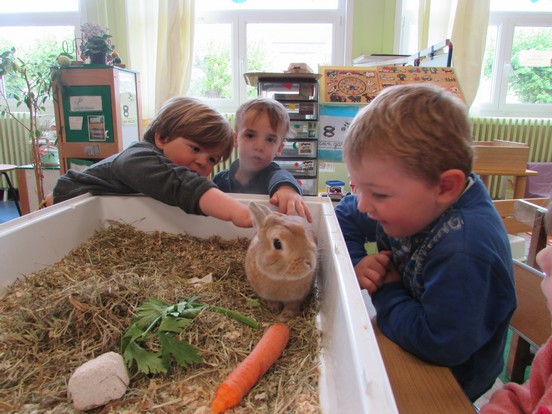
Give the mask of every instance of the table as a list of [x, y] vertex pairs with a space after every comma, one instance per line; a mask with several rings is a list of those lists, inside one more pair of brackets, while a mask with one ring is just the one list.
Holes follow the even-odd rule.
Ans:
[[7, 182], [8, 187], [8, 191], [11, 191], [13, 199], [19, 214], [20, 215], [22, 214], [17, 193], [14, 188], [10, 178], [8, 172], [15, 170], [17, 167], [17, 165], [7, 164], [0, 164], [0, 174], [2, 174], [5, 178]]
[[[39, 202], [37, 194], [36, 182], [33, 165], [29, 164], [27, 165], [17, 166], [17, 178], [19, 190], [19, 197], [22, 214], [26, 214], [39, 209]], [[45, 196], [52, 191], [60, 175], [60, 165], [56, 166], [43, 166], [43, 184]]]
[[454, 414], [469, 413], [474, 414], [476, 410], [471, 402], [466, 396], [448, 368], [434, 365], [424, 362], [401, 348], [382, 334], [374, 321], [373, 328], [389, 379], [398, 409], [401, 414], [414, 414], [441, 413]]
[[513, 181], [514, 193], [512, 198], [517, 199], [524, 198], [526, 186], [527, 186], [527, 177], [532, 176], [538, 175], [537, 171], [527, 169], [523, 172], [515, 173], [510, 172], [512, 171], [490, 170], [474, 169], [474, 172], [478, 174], [488, 189], [490, 182], [490, 176], [494, 175], [501, 176], [513, 176]]

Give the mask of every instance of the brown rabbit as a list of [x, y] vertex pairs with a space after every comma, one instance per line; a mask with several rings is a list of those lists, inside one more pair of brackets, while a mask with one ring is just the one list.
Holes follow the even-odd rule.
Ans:
[[286, 319], [296, 316], [300, 313], [301, 304], [312, 290], [317, 264], [317, 241], [316, 236], [310, 224], [302, 217], [285, 215], [271, 210], [266, 206], [250, 201], [249, 206], [257, 232], [250, 244], [245, 259], [245, 272], [250, 285], [260, 298], [266, 301], [267, 306], [273, 311], [278, 312], [282, 308], [281, 318]]

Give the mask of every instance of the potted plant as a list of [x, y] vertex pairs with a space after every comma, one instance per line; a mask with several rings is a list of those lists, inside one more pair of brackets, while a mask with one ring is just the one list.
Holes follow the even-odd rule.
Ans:
[[[43, 176], [42, 148], [45, 141], [43, 134], [45, 129], [40, 122], [41, 115], [45, 108], [45, 103], [51, 96], [51, 68], [55, 63], [56, 56], [51, 56], [53, 62], [26, 62], [15, 56], [16, 51], [14, 47], [0, 54], [0, 79], [5, 76], [10, 76], [20, 80], [15, 92], [7, 93], [1, 89], [0, 95], [3, 100], [0, 104], [0, 115], [5, 116], [11, 116], [16, 122], [20, 123], [27, 132], [31, 143], [32, 160], [36, 183], [37, 194], [40, 204], [44, 201], [45, 197], [44, 193]], [[23, 106], [29, 113], [30, 122], [28, 124], [20, 120], [10, 105], [8, 98], [12, 98], [16, 103], [17, 108]]]
[[82, 25], [81, 26], [81, 43], [80, 48], [83, 61], [88, 58], [91, 64], [100, 64], [107, 65], [111, 60], [111, 55], [115, 48], [111, 41], [112, 36], [106, 32], [108, 29], [94, 23], [87, 23]]

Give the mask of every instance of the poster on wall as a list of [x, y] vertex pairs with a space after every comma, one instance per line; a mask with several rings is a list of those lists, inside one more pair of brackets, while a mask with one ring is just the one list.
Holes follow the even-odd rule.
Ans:
[[321, 92], [320, 97], [320, 102], [333, 103], [364, 104], [368, 103], [379, 93], [380, 89], [377, 77], [377, 67], [368, 68], [351, 66], [335, 66], [333, 67], [320, 67], [322, 77], [320, 81], [320, 88]]
[[320, 109], [318, 153], [318, 158], [325, 161], [338, 162], [342, 162], [342, 150], [343, 144], [347, 130], [354, 117], [359, 110], [359, 107], [354, 105], [321, 105]]
[[442, 87], [464, 99], [453, 67], [394, 66], [378, 66], [374, 67], [346, 66], [329, 67], [320, 67], [322, 77], [320, 81], [320, 103], [327, 103], [368, 104], [383, 89], [388, 86], [412, 83], [432, 83]]
[[381, 90], [389, 86], [404, 84], [421, 83], [431, 83], [442, 87], [459, 96], [462, 100], [464, 99], [455, 73], [453, 67], [433, 67], [411, 66], [379, 66], [377, 68], [379, 85]]
[[87, 117], [88, 123], [89, 141], [106, 141], [108, 137], [108, 132], [105, 127], [105, 121], [103, 115], [91, 115]]

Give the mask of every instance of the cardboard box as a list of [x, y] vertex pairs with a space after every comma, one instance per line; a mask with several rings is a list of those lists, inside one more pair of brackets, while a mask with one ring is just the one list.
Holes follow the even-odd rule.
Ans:
[[473, 169], [476, 173], [488, 175], [496, 174], [507, 175], [508, 173], [515, 174], [524, 173], [527, 168], [527, 164], [529, 156], [529, 148], [527, 144], [500, 140], [492, 140], [494, 141], [475, 142], [475, 157]]
[[[324, 413], [398, 413], [390, 385], [372, 327], [330, 199], [315, 197], [305, 197], [313, 217], [313, 224], [319, 240], [320, 255], [319, 280], [321, 302], [318, 323], [322, 333], [321, 374], [319, 387], [321, 404]], [[145, 196], [108, 196], [98, 197], [84, 195], [10, 221], [0, 225], [0, 258], [3, 269], [0, 278], [0, 292], [18, 277], [38, 270], [62, 259], [68, 252], [93, 236], [95, 231], [106, 227], [109, 219], [129, 223], [144, 231], [163, 231], [175, 233], [187, 233], [194, 236], [206, 238], [216, 234], [227, 239], [253, 236], [255, 230], [238, 228], [229, 223], [209, 217], [189, 215], [178, 208], [170, 206]], [[267, 196], [234, 195], [244, 203], [251, 201], [267, 202]]]

